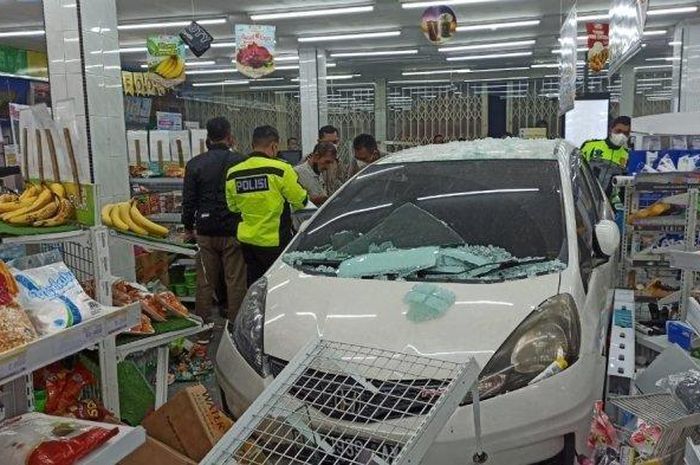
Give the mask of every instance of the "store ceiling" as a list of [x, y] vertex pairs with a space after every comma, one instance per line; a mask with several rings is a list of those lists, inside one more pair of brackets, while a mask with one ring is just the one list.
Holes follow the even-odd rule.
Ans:
[[[304, 18], [290, 18], [261, 21], [278, 27], [278, 50], [281, 55], [295, 54], [299, 46], [297, 38], [311, 35], [364, 33], [401, 30], [400, 36], [374, 39], [361, 38], [315, 44], [330, 53], [387, 50], [418, 49], [418, 54], [407, 56], [360, 57], [329, 59], [337, 64], [328, 74], [360, 74], [355, 80], [370, 80], [378, 77], [399, 78], [402, 71], [453, 68], [488, 69], [508, 67], [528, 67], [534, 63], [551, 63], [557, 61], [551, 50], [556, 48], [558, 33], [562, 17], [559, 13], [562, 5], [571, 5], [569, 0], [489, 0], [467, 5], [453, 5], [460, 25], [467, 25], [536, 19], [542, 21], [538, 26], [479, 32], [459, 32], [449, 46], [497, 43], [508, 41], [536, 40], [534, 44], [519, 48], [449, 54], [440, 52], [423, 37], [418, 26], [423, 9], [403, 9], [399, 0], [335, 0], [329, 1], [280, 0], [117, 0], [119, 23], [126, 24], [182, 19], [226, 18], [226, 23], [206, 27], [218, 41], [233, 42], [233, 24], [252, 22], [249, 14], [299, 9], [320, 9], [373, 4], [374, 12]], [[41, 2], [33, 0], [0, 0], [0, 31], [43, 27], [37, 19], [42, 17]], [[673, 50], [668, 44], [673, 34], [673, 26], [683, 19], [700, 16], [700, 13], [649, 17], [647, 30], [664, 30], [665, 34], [646, 37], [647, 46], [635, 60], [642, 63], [647, 58], [670, 56]], [[121, 46], [143, 46], [147, 35], [154, 33], [177, 33], [178, 27], [120, 31]], [[453, 62], [445, 60], [448, 55], [479, 55], [507, 51], [533, 51], [532, 56]], [[201, 60], [215, 60], [218, 68], [230, 66], [234, 48], [216, 48], [209, 51]], [[45, 48], [42, 37], [0, 38], [0, 45], [11, 45], [35, 49]], [[610, 3], [606, 0], [579, 0], [578, 5], [579, 13], [606, 12]], [[491, 72], [470, 74], [469, 78], [518, 76], [531, 73], [552, 74], [555, 69], [532, 71]], [[144, 61], [144, 52], [122, 54], [123, 65], [137, 70]], [[685, 0], [650, 0], [650, 9], [681, 5], [699, 5]], [[236, 74], [191, 75], [191, 82], [219, 81], [232, 78]], [[289, 78], [298, 75], [296, 70], [277, 71], [277, 75]], [[580, 33], [584, 34], [584, 23], [579, 23]]]

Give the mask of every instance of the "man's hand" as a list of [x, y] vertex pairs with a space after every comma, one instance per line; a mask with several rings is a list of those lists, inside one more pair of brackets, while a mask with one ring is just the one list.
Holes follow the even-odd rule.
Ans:
[[185, 243], [196, 243], [196, 235], [194, 231], [192, 230], [185, 230], [184, 237]]

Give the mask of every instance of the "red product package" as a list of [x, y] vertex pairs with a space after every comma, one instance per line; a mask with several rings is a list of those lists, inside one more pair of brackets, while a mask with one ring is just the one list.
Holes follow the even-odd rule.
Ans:
[[67, 439], [48, 440], [41, 443], [33, 450], [27, 460], [27, 465], [71, 465], [97, 448], [119, 433], [119, 428], [107, 429], [99, 427], [94, 427], [74, 437]]
[[94, 377], [83, 365], [78, 363], [73, 370], [62, 369], [53, 372], [46, 376], [46, 380], [47, 400], [45, 408], [45, 412], [49, 414], [62, 414], [71, 406], [77, 403], [79, 397], [81, 392], [84, 387], [94, 383]]

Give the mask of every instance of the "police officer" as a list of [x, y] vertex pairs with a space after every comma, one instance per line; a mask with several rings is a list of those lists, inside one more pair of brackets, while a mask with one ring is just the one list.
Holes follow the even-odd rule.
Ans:
[[629, 154], [627, 145], [631, 130], [631, 119], [627, 116], [621, 116], [613, 120], [610, 129], [608, 137], [602, 140], [591, 140], [587, 141], [582, 145], [581, 150], [585, 158], [589, 163], [593, 172], [598, 178], [603, 187], [610, 196], [612, 189], [612, 177], [626, 173]]
[[247, 268], [247, 280], [249, 286], [263, 276], [292, 238], [290, 209], [298, 210], [304, 208], [308, 200], [307, 193], [298, 181], [298, 177], [292, 166], [276, 158], [279, 148], [280, 139], [278, 131], [270, 126], [260, 126], [253, 131], [252, 145], [253, 151], [245, 161], [230, 168], [227, 175], [226, 196], [229, 209], [233, 212], [241, 214], [242, 219], [238, 227], [237, 237], [241, 245]]

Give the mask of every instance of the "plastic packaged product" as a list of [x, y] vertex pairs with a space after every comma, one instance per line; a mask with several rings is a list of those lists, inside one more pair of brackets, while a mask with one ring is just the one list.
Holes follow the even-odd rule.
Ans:
[[674, 374], [660, 380], [656, 384], [660, 387], [668, 391], [679, 401], [690, 414], [700, 413], [700, 371], [694, 370]]
[[618, 440], [617, 433], [612, 423], [607, 415], [604, 411], [602, 401], [597, 401], [594, 406], [593, 419], [592, 418], [591, 428], [588, 439], [588, 444], [589, 448], [594, 449], [609, 447], [615, 448], [618, 444]]
[[103, 306], [88, 296], [72, 273], [63, 262], [58, 262], [39, 267], [22, 271], [12, 270], [19, 287], [19, 302], [25, 309], [39, 334], [44, 335], [55, 333], [110, 311], [109, 307]]
[[630, 444], [643, 459], [652, 457], [657, 444], [662, 435], [662, 431], [660, 427], [656, 425], [650, 425], [642, 421], [641, 420], [638, 428], [633, 432], [630, 438]]
[[664, 155], [659, 161], [657, 168], [657, 172], [673, 172], [678, 171], [673, 161], [669, 155]]
[[14, 348], [29, 343], [37, 337], [36, 331], [24, 310], [19, 306], [15, 300], [18, 293], [18, 286], [4, 262], [0, 262], [0, 354]]
[[3, 465], [72, 465], [102, 445], [119, 432], [117, 427], [108, 429], [102, 427], [83, 424], [67, 419], [53, 417], [38, 413], [29, 413], [9, 420], [0, 425], [0, 457]]

